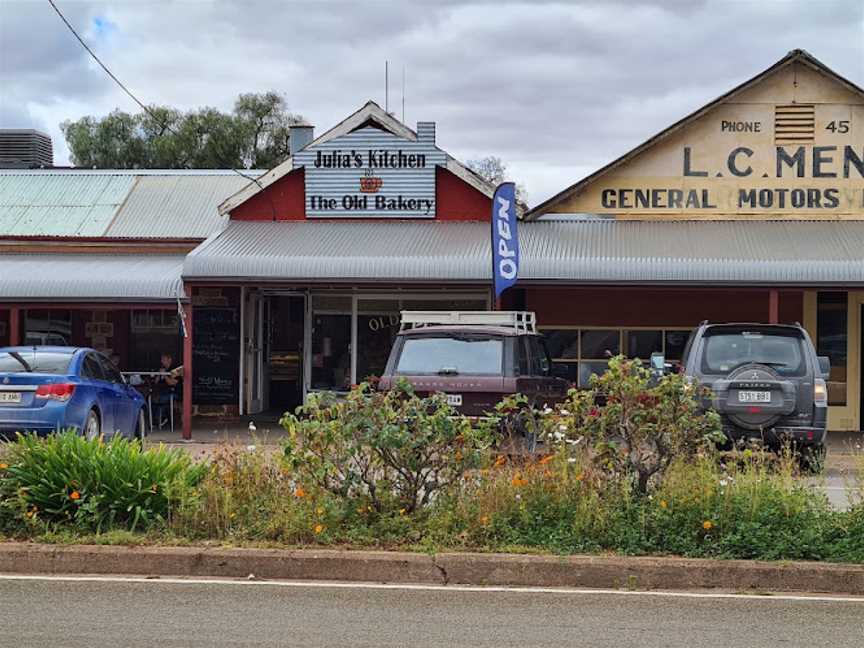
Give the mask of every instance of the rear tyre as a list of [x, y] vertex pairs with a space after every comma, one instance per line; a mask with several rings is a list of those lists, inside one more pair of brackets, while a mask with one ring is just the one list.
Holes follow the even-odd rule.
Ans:
[[145, 417], [143, 409], [139, 411], [134, 432], [134, 438], [143, 442], [145, 438], [146, 434], [146, 430]]
[[95, 409], [91, 409], [88, 414], [84, 424], [83, 435], [87, 441], [94, 441], [100, 437], [101, 433], [101, 424], [98, 413]]

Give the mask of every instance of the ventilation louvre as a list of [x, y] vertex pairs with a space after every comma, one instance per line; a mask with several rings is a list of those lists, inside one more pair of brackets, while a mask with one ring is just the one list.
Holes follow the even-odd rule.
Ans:
[[790, 104], [775, 106], [775, 143], [779, 145], [801, 143], [813, 143], [815, 138], [815, 106], [811, 104]]

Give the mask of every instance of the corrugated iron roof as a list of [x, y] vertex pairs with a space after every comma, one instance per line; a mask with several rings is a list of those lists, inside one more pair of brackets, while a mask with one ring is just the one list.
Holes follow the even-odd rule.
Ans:
[[117, 175], [29, 174], [6, 172], [0, 175], [0, 234], [15, 236], [99, 236], [106, 230], [117, 209], [126, 197], [135, 181], [135, 177], [130, 175]]
[[233, 174], [228, 176], [218, 175], [175, 176], [141, 176], [111, 224], [104, 233], [107, 237], [156, 238], [206, 238], [227, 223], [227, 217], [220, 216], [217, 209], [220, 203], [247, 183], [245, 178]]
[[[224, 226], [225, 219], [218, 214], [217, 205], [249, 181], [230, 170], [125, 170], [47, 169], [43, 170], [0, 170], [0, 236], [110, 237], [115, 238], [180, 238], [203, 239]], [[258, 176], [261, 171], [243, 171], [245, 175]]]
[[22, 254], [0, 254], [0, 301], [81, 301], [134, 302], [173, 301], [183, 296], [181, 274], [184, 256], [159, 254], [138, 255], [74, 254]]
[[[782, 222], [778, 221], [698, 222], [653, 222], [588, 220], [573, 222], [529, 222], [520, 224], [521, 280], [584, 283], [697, 283], [819, 285], [864, 284], [864, 222]], [[489, 224], [472, 222], [328, 222], [253, 223], [231, 222], [223, 232], [212, 237], [187, 257], [182, 275], [190, 279], [217, 278], [271, 281], [469, 281], [487, 281], [491, 271]]]

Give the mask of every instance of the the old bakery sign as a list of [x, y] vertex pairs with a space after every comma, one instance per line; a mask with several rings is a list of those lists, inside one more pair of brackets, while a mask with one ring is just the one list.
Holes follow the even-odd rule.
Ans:
[[308, 147], [296, 155], [295, 164], [305, 167], [306, 217], [361, 217], [434, 218], [436, 209], [435, 198], [436, 166], [446, 164], [446, 154], [434, 145], [434, 124], [421, 122], [418, 126], [418, 139], [407, 139], [372, 126], [365, 127], [317, 145]]

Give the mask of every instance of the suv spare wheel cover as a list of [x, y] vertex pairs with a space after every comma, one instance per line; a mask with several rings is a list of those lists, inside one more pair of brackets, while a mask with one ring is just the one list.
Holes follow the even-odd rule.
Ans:
[[749, 364], [738, 368], [730, 373], [727, 380], [732, 384], [738, 382], [772, 384], [770, 388], [756, 387], [751, 391], [770, 391], [772, 395], [772, 402], [770, 406], [757, 403], [753, 403], [753, 411], [740, 409], [740, 404], [737, 400], [738, 389], [730, 389], [728, 404], [738, 406], [731, 412], [727, 412], [731, 421], [736, 425], [742, 428], [756, 430], [770, 427], [776, 424], [782, 415], [779, 406], [784, 396], [781, 384], [783, 380], [775, 370], [768, 366], [759, 364]]

